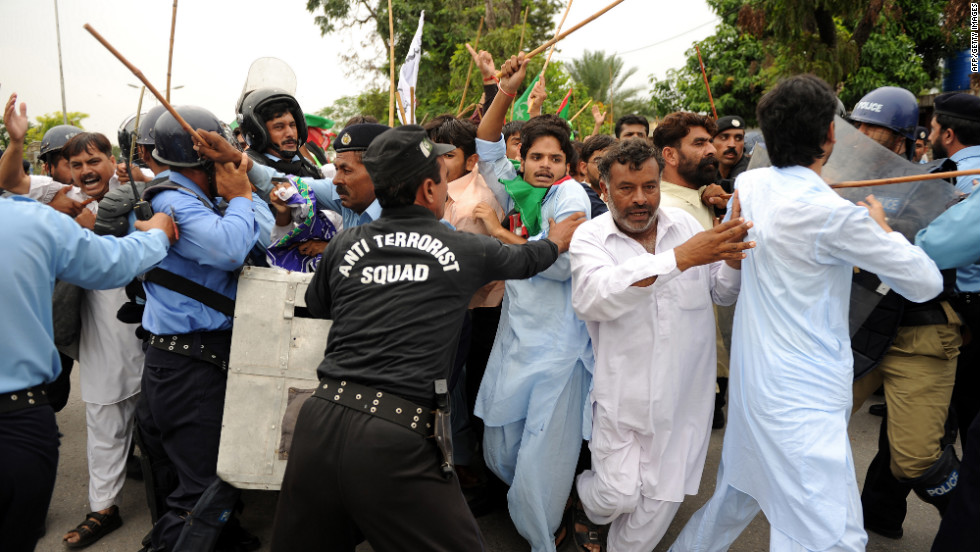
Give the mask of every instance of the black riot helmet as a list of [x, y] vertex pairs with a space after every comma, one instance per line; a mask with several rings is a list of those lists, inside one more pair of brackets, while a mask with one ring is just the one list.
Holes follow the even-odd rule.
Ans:
[[[161, 115], [154, 126], [153, 134], [155, 141], [155, 146], [152, 155], [159, 163], [174, 167], [205, 167], [208, 163], [207, 159], [200, 158], [197, 152], [193, 149], [194, 143], [192, 137], [180, 124], [173, 115], [168, 112]], [[175, 109], [192, 128], [222, 133], [221, 123], [218, 118], [206, 109], [195, 106], [180, 106]]]
[[141, 117], [139, 128], [136, 134], [135, 143], [139, 145], [146, 145], [151, 146], [155, 144], [153, 130], [156, 123], [159, 118], [167, 110], [162, 106], [156, 106], [151, 109]]
[[39, 153], [39, 158], [45, 163], [51, 163], [49, 153], [59, 153], [67, 141], [74, 136], [83, 132], [83, 129], [70, 125], [58, 125], [48, 130], [43, 136]]
[[270, 142], [266, 124], [267, 120], [271, 115], [270, 110], [281, 105], [293, 115], [297, 129], [297, 147], [301, 146], [306, 143], [308, 136], [308, 130], [304, 114], [295, 98], [286, 91], [275, 88], [260, 88], [251, 92], [243, 99], [240, 111], [237, 116], [237, 120], [245, 135], [250, 148], [258, 152], [263, 152], [270, 147], [276, 149]]
[[122, 160], [129, 160], [130, 154], [136, 131], [136, 123], [137, 115], [133, 114], [126, 118], [119, 127], [117, 134], [118, 143], [121, 153]]

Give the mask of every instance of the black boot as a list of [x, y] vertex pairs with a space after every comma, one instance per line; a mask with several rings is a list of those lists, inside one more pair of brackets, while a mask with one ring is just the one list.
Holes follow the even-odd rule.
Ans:
[[903, 523], [907, 513], [907, 497], [910, 491], [909, 486], [896, 479], [890, 469], [890, 450], [887, 435], [887, 415], [881, 422], [879, 433], [878, 451], [869, 466], [861, 496], [865, 528], [888, 538], [898, 539], [903, 536]]
[[715, 405], [712, 425], [712, 429], [722, 429], [725, 425], [725, 415], [723, 409], [726, 403], [726, 393], [728, 386], [728, 378], [724, 377], [719, 377], [717, 380], [718, 390], [715, 396]]

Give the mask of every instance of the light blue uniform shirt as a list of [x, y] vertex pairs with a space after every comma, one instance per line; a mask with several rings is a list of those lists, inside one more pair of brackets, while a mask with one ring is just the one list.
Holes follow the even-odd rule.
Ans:
[[[489, 426], [500, 426], [526, 419], [526, 431], [538, 433], [549, 420], [559, 396], [572, 378], [574, 369], [581, 364], [588, 373], [582, 380], [586, 397], [590, 386], [594, 362], [590, 338], [585, 324], [574, 312], [571, 302], [571, 269], [569, 255], [566, 251], [546, 270], [528, 279], [506, 281], [500, 321], [474, 411]], [[542, 231], [528, 240], [532, 241], [546, 238], [549, 230], [547, 222], [550, 217], [559, 222], [575, 212], [584, 212], [588, 218], [591, 208], [588, 196], [575, 180], [567, 180], [561, 184], [550, 188], [542, 202]], [[505, 157], [505, 146], [502, 138], [496, 144], [477, 139], [477, 151], [481, 160], [481, 172], [503, 208], [508, 212], [513, 206], [513, 202], [498, 180], [516, 177], [513, 166]], [[591, 410], [583, 403], [583, 437], [587, 437], [591, 430]], [[565, 420], [564, 423], [578, 423], [580, 420]]]
[[[980, 292], [980, 265], [976, 264], [961, 266], [957, 271], [956, 287], [958, 291], [968, 292]], [[957, 170], [963, 170], [980, 169], [980, 146], [971, 146], [962, 149], [948, 158], [957, 163]], [[974, 186], [980, 181], [980, 175], [965, 175], [957, 178], [956, 190], [963, 193], [973, 195]], [[970, 231], [976, 233], [976, 226]]]
[[3, 360], [0, 370], [0, 394], [55, 381], [61, 370], [60, 360], [53, 341], [52, 312], [52, 293], [56, 278], [90, 289], [110, 289], [122, 286], [163, 259], [170, 243], [163, 231], [138, 232], [123, 238], [101, 237], [81, 227], [69, 217], [29, 199], [14, 197], [0, 200], [0, 235], [5, 236], [0, 246], [0, 279], [3, 283], [3, 292], [0, 298], [0, 356]]
[[[344, 228], [354, 227], [371, 222], [380, 218], [382, 209], [376, 198], [363, 213], [358, 213], [350, 208], [344, 207], [331, 179], [312, 179], [304, 177], [303, 181], [313, 190], [319, 208], [333, 211], [342, 215]], [[272, 167], [264, 166], [258, 163], [253, 163], [253, 167], [248, 173], [249, 181], [267, 197], [272, 189], [272, 178], [286, 176]]]
[[[271, 225], [264, 231], [258, 222], [260, 212], [269, 210], [264, 204], [240, 197], [230, 200], [223, 216], [203, 204], [197, 195], [185, 191], [167, 190], [154, 195], [151, 202], [154, 212], [170, 214], [172, 206], [181, 235], [159, 267], [191, 280], [232, 299], [236, 298], [238, 271], [248, 254], [263, 234], [269, 239]], [[143, 327], [153, 334], [166, 335], [231, 329], [231, 318], [186, 296], [156, 284], [144, 282], [147, 299], [143, 320]], [[169, 176], [171, 181], [207, 197], [190, 179], [173, 171]]]
[[[956, 268], [975, 264], [980, 258], [980, 199], [980, 193], [971, 195], [965, 200], [951, 207], [918, 232], [915, 238], [916, 245], [922, 248], [936, 263], [940, 269]], [[977, 291], [976, 288], [962, 291]]]
[[919, 303], [937, 296], [942, 290], [942, 277], [931, 259], [897, 232], [885, 233], [865, 210], [838, 196], [814, 171], [800, 166], [787, 168], [765, 168], [744, 172], [736, 181], [743, 217], [755, 224], [744, 240], [757, 242], [741, 265], [741, 290], [736, 308], [732, 342], [729, 419], [722, 452], [723, 470], [730, 484], [755, 498], [773, 526], [811, 550], [825, 550], [843, 535], [851, 489], [857, 489], [847, 429], [852, 400], [853, 360], [849, 336], [848, 309], [853, 266], [873, 272], [902, 296]]

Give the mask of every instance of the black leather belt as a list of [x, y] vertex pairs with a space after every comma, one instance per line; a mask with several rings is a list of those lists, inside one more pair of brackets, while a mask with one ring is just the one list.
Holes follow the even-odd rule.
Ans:
[[29, 408], [37, 407], [49, 404], [46, 385], [41, 385], [21, 390], [0, 394], [0, 414], [12, 412]]
[[346, 380], [337, 381], [329, 378], [322, 378], [313, 396], [325, 400], [383, 419], [413, 431], [426, 438], [433, 437], [434, 431], [434, 416], [433, 411], [394, 395]]
[[900, 326], [904, 327], [933, 325], [944, 325], [949, 323], [948, 318], [942, 308], [937, 306], [936, 308], [921, 310], [907, 310], [902, 314]]
[[[207, 362], [227, 372], [228, 360], [222, 356], [214, 352], [202, 342], [202, 335], [217, 334], [217, 331], [206, 333], [181, 334], [164, 336], [150, 334], [148, 344], [155, 348]], [[227, 332], [230, 337], [230, 332]]]

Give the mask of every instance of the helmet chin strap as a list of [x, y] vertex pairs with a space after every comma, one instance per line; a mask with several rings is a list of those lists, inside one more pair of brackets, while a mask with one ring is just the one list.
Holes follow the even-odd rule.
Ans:
[[286, 161], [291, 161], [295, 156], [299, 154], [298, 148], [290, 152], [282, 150], [278, 145], [271, 145], [270, 148], [281, 158]]

